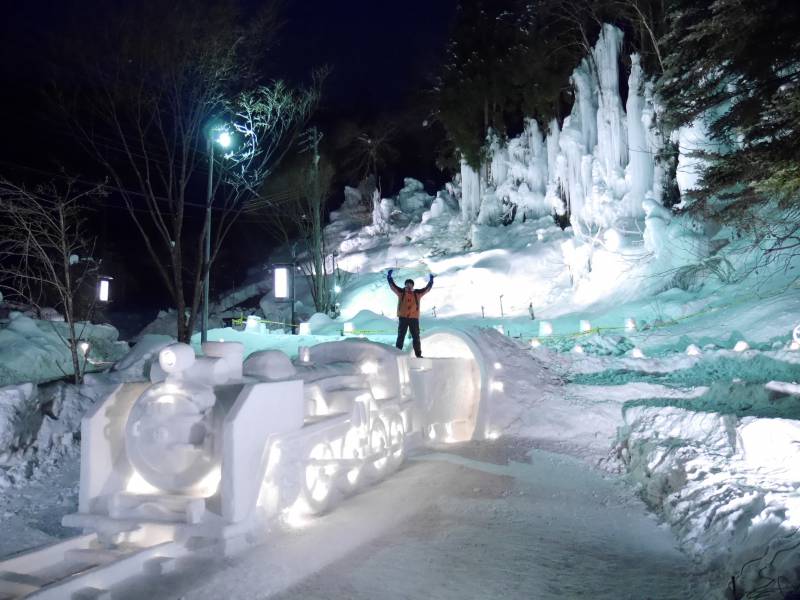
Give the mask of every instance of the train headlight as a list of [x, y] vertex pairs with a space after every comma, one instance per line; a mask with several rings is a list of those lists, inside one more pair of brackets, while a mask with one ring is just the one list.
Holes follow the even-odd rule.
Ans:
[[164, 371], [168, 373], [173, 373], [183, 371], [187, 369], [193, 365], [195, 361], [195, 354], [193, 348], [187, 344], [178, 343], [167, 346], [159, 352], [159, 364]]

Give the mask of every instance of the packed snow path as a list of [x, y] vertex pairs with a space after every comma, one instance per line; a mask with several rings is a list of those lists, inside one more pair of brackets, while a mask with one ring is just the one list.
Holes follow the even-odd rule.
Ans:
[[691, 599], [692, 595], [692, 562], [677, 550], [673, 536], [650, 515], [628, 487], [616, 478], [606, 478], [580, 461], [503, 440], [490, 443], [475, 443], [412, 457], [400, 472], [381, 484], [343, 502], [331, 514], [296, 524], [296, 529], [274, 532], [267, 543], [231, 561], [194, 557], [185, 561], [175, 573], [155, 581], [141, 580], [113, 592], [112, 598], [134, 599], [158, 593], [158, 598], [196, 600], [227, 598], [325, 598], [382, 599], [427, 597], [432, 599], [525, 598]]

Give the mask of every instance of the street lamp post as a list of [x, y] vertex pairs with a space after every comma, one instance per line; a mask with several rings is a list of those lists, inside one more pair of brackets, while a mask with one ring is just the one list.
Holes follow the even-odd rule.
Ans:
[[203, 266], [204, 274], [203, 289], [203, 308], [201, 320], [201, 342], [207, 342], [209, 310], [210, 280], [211, 236], [211, 215], [213, 199], [213, 177], [214, 155], [214, 142], [218, 143], [221, 147], [226, 148], [230, 146], [232, 142], [231, 134], [224, 130], [219, 133], [215, 141], [211, 135], [208, 139], [208, 152], [209, 158], [206, 213]]

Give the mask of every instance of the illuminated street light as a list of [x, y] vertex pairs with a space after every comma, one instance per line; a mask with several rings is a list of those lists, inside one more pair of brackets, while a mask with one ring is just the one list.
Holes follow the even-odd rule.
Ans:
[[231, 135], [228, 131], [222, 131], [218, 136], [216, 140], [217, 144], [219, 144], [222, 148], [226, 149], [232, 145], [233, 139]]
[[[214, 155], [214, 142], [224, 149], [230, 147], [233, 142], [233, 137], [226, 129], [213, 128], [208, 138], [208, 145], [207, 149], [209, 157], [206, 214], [203, 266], [204, 275], [203, 280], [203, 309], [201, 319], [201, 342], [206, 342], [208, 337], [209, 300], [210, 284], [211, 231], [211, 209], [213, 202], [213, 177]], [[214, 139], [213, 132], [219, 132]]]
[[277, 264], [273, 266], [273, 292], [275, 300], [280, 301], [288, 301], [291, 305], [290, 313], [291, 325], [291, 333], [294, 334], [298, 332], [295, 323], [296, 318], [295, 309], [295, 274], [294, 265], [290, 264]]
[[97, 300], [103, 303], [107, 303], [111, 301], [111, 285], [110, 283], [113, 278], [108, 276], [101, 276], [98, 278], [97, 293]]

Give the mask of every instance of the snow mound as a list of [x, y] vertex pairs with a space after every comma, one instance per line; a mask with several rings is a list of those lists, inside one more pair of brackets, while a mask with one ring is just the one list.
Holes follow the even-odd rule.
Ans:
[[375, 313], [370, 310], [360, 310], [350, 321], [354, 324], [354, 328], [358, 331], [376, 333], [389, 333], [396, 332], [397, 328], [397, 323], [396, 319], [389, 318]]
[[341, 331], [341, 324], [337, 322], [327, 315], [323, 313], [315, 313], [308, 320], [311, 334], [318, 335], [335, 335]]
[[[26, 382], [43, 382], [58, 379], [72, 374], [73, 369], [70, 351], [65, 341], [68, 337], [68, 328], [65, 322], [36, 320], [13, 311], [8, 326], [0, 331], [0, 385], [15, 384]], [[108, 367], [128, 351], [127, 343], [118, 341], [118, 331], [112, 326], [87, 323], [76, 323], [77, 330], [89, 345], [86, 368], [87, 371], [101, 370]]]

